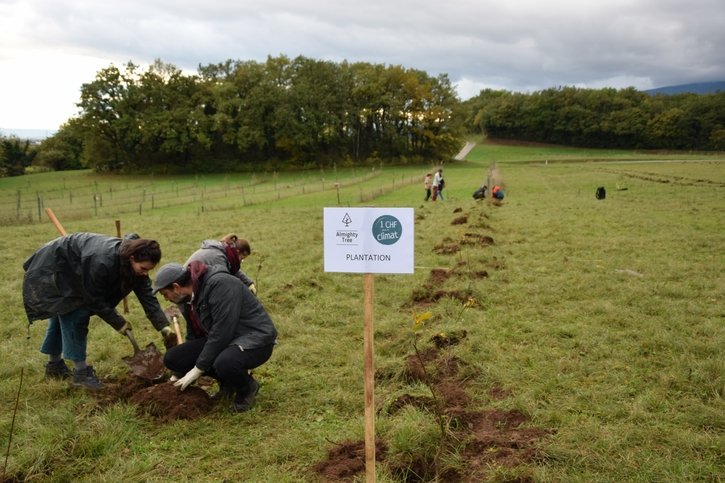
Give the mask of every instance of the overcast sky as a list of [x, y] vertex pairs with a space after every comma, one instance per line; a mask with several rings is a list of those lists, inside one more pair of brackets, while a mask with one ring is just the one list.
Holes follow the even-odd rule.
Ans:
[[594, 88], [632, 86], [643, 89], [695, 82], [725, 80], [725, 0], [355, 0], [0, 0], [0, 129], [18, 128], [54, 130], [77, 112], [81, 84], [93, 81], [97, 72], [113, 64], [120, 68], [129, 61], [145, 67], [157, 58], [193, 74], [199, 66], [230, 60], [266, 61], [267, 56], [306, 57], [321, 60], [393, 64], [426, 71], [433, 76], [446, 72], [462, 100], [470, 98], [484, 88], [528, 92], [564, 85]]

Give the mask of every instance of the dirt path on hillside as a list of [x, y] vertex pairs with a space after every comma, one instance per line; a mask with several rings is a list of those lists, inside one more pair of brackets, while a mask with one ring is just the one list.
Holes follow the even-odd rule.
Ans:
[[464, 159], [473, 148], [474, 146], [475, 148], [475, 143], [468, 141], [464, 146], [454, 158], [455, 160], [459, 161]]

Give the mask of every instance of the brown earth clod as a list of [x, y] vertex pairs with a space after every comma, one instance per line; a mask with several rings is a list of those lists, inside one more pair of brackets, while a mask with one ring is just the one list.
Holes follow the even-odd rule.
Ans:
[[[334, 447], [328, 451], [328, 455], [326, 459], [314, 465], [314, 470], [323, 477], [324, 481], [333, 482], [346, 481], [365, 470], [365, 441], [344, 441], [340, 443], [336, 443]], [[387, 446], [382, 440], [376, 440], [375, 445], [375, 457], [376, 461], [384, 461], [387, 451]]]
[[179, 419], [196, 419], [209, 413], [213, 409], [213, 404], [208, 395], [203, 389], [193, 386], [181, 391], [171, 383], [167, 382], [154, 383], [129, 374], [128, 376], [118, 379], [111, 378], [104, 380], [104, 388], [92, 393], [99, 408], [104, 408], [117, 403], [131, 403], [137, 405], [139, 413], [153, 418], [163, 423]]

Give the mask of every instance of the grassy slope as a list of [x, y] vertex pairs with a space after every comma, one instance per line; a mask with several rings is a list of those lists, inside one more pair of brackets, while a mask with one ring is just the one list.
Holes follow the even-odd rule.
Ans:
[[[532, 425], [556, 431], [544, 446], [545, 460], [517, 472], [538, 481], [716, 481], [723, 464], [724, 395], [723, 256], [725, 164], [716, 160], [688, 163], [520, 163], [515, 160], [557, 159], [551, 148], [517, 148], [514, 157], [497, 147], [483, 146], [470, 154], [470, 161], [445, 167], [449, 197], [444, 203], [422, 203], [422, 185], [404, 185], [365, 204], [416, 208], [416, 274], [376, 277], [376, 366], [383, 372], [396, 373], [412, 349], [411, 294], [427, 280], [431, 268], [452, 268], [457, 264], [491, 273], [487, 279], [450, 278], [441, 289], [473, 289], [480, 306], [463, 311], [459, 302], [447, 299], [435, 305], [423, 335], [465, 328], [470, 336], [454, 353], [469, 363], [473, 378], [469, 391], [481, 407], [517, 408], [532, 416]], [[120, 404], [99, 411], [87, 395], [42, 380], [42, 356], [36, 351], [43, 336], [44, 322], [33, 324], [28, 341], [21, 300], [22, 260], [54, 234], [50, 223], [1, 228], [0, 245], [7, 261], [2, 267], [0, 343], [0, 445], [6, 447], [21, 368], [24, 374], [7, 475], [52, 481], [186, 480], [315, 481], [310, 465], [324, 457], [333, 440], [362, 439], [362, 280], [359, 275], [322, 273], [322, 206], [336, 206], [336, 192], [330, 190], [228, 211], [172, 210], [122, 216], [123, 227], [160, 240], [166, 261], [183, 261], [202, 239], [237, 231], [252, 240], [254, 253], [244, 267], [258, 281], [260, 295], [280, 329], [280, 343], [271, 360], [257, 372], [262, 384], [258, 405], [249, 414], [231, 415], [221, 408], [210, 417], [163, 426], [136, 416], [132, 407]], [[89, 353], [100, 374], [122, 374], [126, 368], [119, 360], [131, 347], [101, 321], [93, 322]], [[492, 159], [497, 159], [507, 187], [506, 203], [498, 208], [470, 199]], [[467, 230], [490, 234], [497, 244], [489, 247], [466, 247], [456, 255], [437, 255], [432, 248], [447, 238], [460, 241]], [[378, 437], [398, 442], [415, 427], [415, 420], [381, 414], [377, 423]], [[362, 192], [411, 175], [409, 169], [385, 170], [380, 180], [342, 190], [341, 204], [357, 204]], [[382, 409], [398, 394], [414, 389], [395, 379], [378, 383], [375, 400]], [[67, 229], [114, 233], [113, 217], [65, 223]], [[140, 341], [158, 340], [133, 299], [131, 317]], [[508, 399], [489, 401], [487, 388], [499, 385], [511, 391]], [[594, 189], [606, 185], [607, 200], [594, 200]], [[385, 464], [379, 465], [379, 480], [391, 481]], [[462, 214], [469, 217], [466, 225], [449, 224]]]

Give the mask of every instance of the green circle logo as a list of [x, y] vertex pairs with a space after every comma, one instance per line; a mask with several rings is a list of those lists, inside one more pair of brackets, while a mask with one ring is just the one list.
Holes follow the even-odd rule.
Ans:
[[372, 227], [372, 233], [376, 241], [385, 245], [391, 245], [400, 240], [402, 233], [402, 224], [398, 219], [390, 215], [383, 215], [376, 219]]

